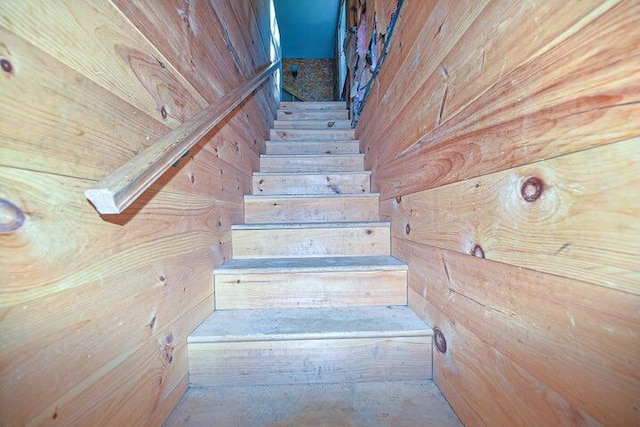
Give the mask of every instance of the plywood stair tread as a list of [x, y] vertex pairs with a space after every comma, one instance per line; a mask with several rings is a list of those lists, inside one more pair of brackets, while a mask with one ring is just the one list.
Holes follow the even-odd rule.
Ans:
[[294, 194], [272, 195], [244, 195], [245, 200], [290, 199], [317, 199], [320, 203], [323, 199], [332, 198], [371, 198], [371, 197], [375, 198], [379, 197], [379, 193], [336, 193], [332, 194]]
[[345, 110], [347, 106], [346, 102], [336, 101], [331, 101], [329, 102], [281, 102], [279, 105], [279, 111], [282, 110]]
[[188, 337], [188, 343], [199, 343], [292, 340], [310, 340], [346, 338], [412, 337], [433, 335], [432, 329], [406, 306], [390, 306], [386, 307], [359, 307], [290, 309], [217, 310]]
[[249, 273], [303, 272], [322, 271], [358, 271], [381, 270], [407, 270], [407, 265], [401, 261], [391, 256], [362, 256], [360, 257], [333, 257], [301, 258], [233, 259], [220, 266], [215, 269], [214, 274], [219, 275]]
[[368, 222], [335, 222], [313, 223], [285, 223], [251, 224], [233, 224], [231, 227], [232, 230], [253, 230], [274, 229], [272, 230], [282, 229], [333, 228], [374, 227], [390, 227], [390, 222], [382, 221], [370, 221]]
[[[325, 176], [326, 174], [319, 172], [254, 172], [253, 175], [255, 177], [267, 177], [290, 176], [298, 177], [313, 176]], [[339, 172], [339, 175], [350, 175], [354, 176], [361, 175], [371, 175], [371, 171], [346, 171], [342, 172]], [[337, 174], [335, 173], [327, 173], [330, 174]]]

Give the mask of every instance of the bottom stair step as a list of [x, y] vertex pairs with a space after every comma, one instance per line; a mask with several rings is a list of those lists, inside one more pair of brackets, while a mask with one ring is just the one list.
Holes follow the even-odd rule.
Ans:
[[388, 307], [334, 308], [270, 310], [222, 310], [214, 312], [188, 339], [190, 385], [194, 387], [240, 385], [295, 384], [428, 379], [432, 379], [432, 329], [405, 306]]

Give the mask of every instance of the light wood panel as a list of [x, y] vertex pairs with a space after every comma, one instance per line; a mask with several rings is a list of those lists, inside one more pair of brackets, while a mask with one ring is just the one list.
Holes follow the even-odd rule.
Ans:
[[[383, 198], [410, 193], [423, 188], [429, 188], [494, 171], [637, 136], [639, 131], [631, 124], [640, 120], [640, 92], [636, 84], [640, 73], [640, 57], [632, 53], [640, 33], [632, 17], [638, 13], [634, 2], [627, 2], [609, 11], [581, 28], [568, 30], [577, 34], [563, 38], [557, 44], [518, 67], [476, 98], [471, 100], [450, 118], [421, 136], [416, 134], [409, 147], [398, 142], [386, 145], [385, 152], [378, 153], [381, 163], [388, 163], [377, 177], [375, 183], [384, 192]], [[413, 123], [422, 121], [417, 117], [406, 117], [406, 134], [413, 131]], [[594, 42], [602, 37], [612, 44], [602, 45]], [[447, 103], [456, 101], [454, 95], [449, 93]], [[401, 180], [397, 178], [401, 172], [407, 175]], [[396, 141], [398, 137], [386, 136]], [[401, 127], [399, 122], [393, 129]], [[459, 94], [470, 92], [466, 89]]]
[[[431, 351], [431, 337], [406, 337], [386, 338], [371, 338], [311, 340], [299, 340], [268, 342], [263, 341], [213, 344], [198, 343], [189, 345], [190, 373], [191, 386], [265, 385], [284, 384], [308, 384], [413, 379], [431, 379], [431, 359], [423, 356]], [[259, 355], [259, 363], [254, 359]], [[419, 371], [423, 375], [415, 375]]]
[[[145, 35], [162, 54], [170, 60], [183, 75], [189, 78], [190, 82], [210, 104], [218, 99], [226, 92], [241, 85], [243, 78], [237, 65], [230, 54], [223, 34], [224, 30], [211, 12], [207, 0], [187, 3], [176, 0], [157, 2], [149, 0], [130, 1], [124, 0], [113, 0], [113, 2]], [[202, 38], [210, 41], [207, 43], [201, 43]], [[226, 29], [232, 30], [233, 26]]]
[[328, 154], [324, 155], [264, 155], [260, 156], [260, 172], [296, 172], [311, 173], [348, 172], [363, 171], [364, 155], [358, 154]]
[[640, 361], [637, 329], [639, 296], [477, 258], [400, 239], [393, 239], [394, 255], [409, 264], [410, 305], [430, 324], [443, 329], [449, 345], [446, 355], [434, 351], [435, 379], [450, 384], [488, 425], [519, 424], [520, 420], [548, 425], [634, 425], [640, 417], [636, 409], [640, 392], [640, 378], [635, 367]]
[[287, 154], [358, 154], [360, 149], [358, 141], [283, 141], [271, 140], [266, 142], [266, 150], [265, 154], [272, 155]]
[[295, 196], [245, 196], [244, 210], [245, 214], [244, 223], [281, 223], [302, 222], [306, 223], [331, 222], [375, 221], [379, 219], [378, 200], [378, 194], [372, 193], [367, 194], [345, 195], [317, 195]]
[[[241, 79], [220, 27], [207, 25], [213, 19], [207, 2], [184, 3], [188, 22], [168, 2], [158, 5], [143, 1], [114, 3], [60, 0], [0, 3], [2, 104], [0, 118], [0, 207], [3, 218], [0, 222], [0, 312], [3, 343], [0, 349], [0, 425], [160, 425], [187, 387], [186, 337], [214, 307], [211, 270], [231, 256], [231, 224], [242, 220], [242, 195], [251, 191], [251, 173], [258, 168], [258, 153], [262, 152], [275, 105], [272, 79], [210, 133], [158, 181], [127, 213], [106, 219], [99, 216], [82, 196], [84, 190], [222, 93], [232, 90]], [[236, 36], [243, 37], [242, 27], [269, 25], [268, 6], [264, 0], [255, 0], [254, 9], [238, 7]], [[265, 55], [264, 42], [247, 43], [246, 58]]]
[[356, 129], [367, 168], [373, 169], [372, 188], [382, 196], [381, 216], [392, 222], [393, 254], [409, 263], [410, 306], [431, 324], [444, 330], [449, 346], [446, 354], [434, 352], [434, 379], [466, 425], [638, 425], [638, 357], [640, 346], [637, 325], [640, 266], [637, 190], [640, 153], [640, 107], [637, 16], [638, 2], [607, 0], [589, 2], [421, 2], [405, 1], [387, 63], [373, 87]]
[[46, 1], [32, 0], [17, 2], [3, 2], [0, 6], [0, 14], [3, 18], [2, 24], [15, 34], [60, 60], [68, 66], [152, 117], [164, 122], [173, 128], [208, 104], [205, 99], [195, 90], [163, 55], [140, 34], [110, 2], [69, 1], [63, 0]]
[[287, 140], [291, 141], [312, 140], [342, 141], [355, 139], [354, 134], [354, 130], [350, 129], [327, 130], [323, 129], [270, 129], [270, 140]]
[[[393, 236], [515, 265], [588, 282], [640, 295], [640, 220], [640, 191], [636, 190], [640, 184], [640, 139], [633, 139], [481, 177], [402, 197], [399, 205], [395, 200], [386, 202], [386, 212], [392, 211]], [[535, 201], [536, 191], [541, 192]]]
[[351, 172], [349, 173], [332, 174], [276, 173], [257, 173], [253, 175], [253, 194], [275, 195], [276, 194], [334, 194], [367, 193], [370, 191], [370, 172]]
[[385, 256], [390, 254], [390, 232], [388, 223], [327, 223], [315, 225], [301, 224], [292, 226], [278, 225], [267, 226], [259, 225], [237, 226], [232, 230], [233, 250], [233, 258], [287, 258], [337, 256]]
[[368, 271], [350, 271], [346, 269], [339, 272], [327, 271], [256, 273], [251, 272], [220, 275], [215, 275], [216, 308], [221, 310], [232, 309], [343, 307], [407, 305], [406, 270], [402, 268], [395, 270], [377, 270], [373, 265]]

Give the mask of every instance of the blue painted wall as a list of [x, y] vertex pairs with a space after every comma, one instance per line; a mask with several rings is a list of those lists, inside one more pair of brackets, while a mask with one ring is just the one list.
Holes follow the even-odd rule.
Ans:
[[282, 53], [284, 58], [334, 58], [335, 34], [338, 17], [338, 11], [340, 0], [274, 0], [275, 7], [281, 38]]

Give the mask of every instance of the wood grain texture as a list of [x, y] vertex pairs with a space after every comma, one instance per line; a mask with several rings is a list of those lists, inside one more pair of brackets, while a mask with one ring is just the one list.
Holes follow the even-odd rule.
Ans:
[[312, 340], [297, 340], [268, 342], [262, 341], [254, 342], [220, 343], [211, 344], [199, 343], [189, 344], [190, 376], [191, 385], [201, 387], [206, 386], [300, 384], [399, 380], [408, 379], [431, 379], [431, 359], [423, 356], [431, 351], [431, 337], [403, 337], [387, 338], [371, 338]]
[[[214, 127], [220, 123], [259, 87], [265, 83], [279, 66], [279, 62], [275, 62], [250, 79], [251, 80], [227, 94], [221, 102], [209, 105], [204, 109], [165, 135], [120, 167], [105, 177], [95, 185], [85, 191], [86, 196], [101, 214], [120, 214], [167, 171], [174, 164], [205, 137]], [[238, 144], [235, 150], [239, 150]]]
[[[113, 2], [149, 40], [180, 71], [209, 103], [221, 98], [223, 94], [243, 84], [243, 76], [228, 49], [223, 33], [223, 29], [210, 11], [207, 0], [189, 3], [176, 0], [157, 2], [146, 0], [131, 1], [125, 0], [113, 0]], [[208, 44], [200, 42], [204, 39], [209, 40]]]
[[[222, 33], [204, 25], [207, 2], [192, 2], [188, 17], [195, 23], [190, 29], [175, 10], [142, 1], [116, 7], [110, 2], [53, 1], [3, 2], [0, 6], [0, 49], [3, 104], [0, 108], [0, 217], [0, 309], [2, 344], [0, 351], [0, 425], [161, 425], [187, 386], [186, 336], [210, 313], [214, 306], [211, 271], [231, 255], [231, 224], [242, 220], [242, 195], [251, 191], [251, 173], [258, 168], [258, 153], [263, 151], [276, 104], [271, 83], [259, 91], [212, 131], [158, 181], [126, 213], [107, 219], [99, 217], [83, 197], [83, 190], [200, 109], [212, 96], [234, 89], [241, 78], [230, 52], [216, 58], [207, 58], [208, 52], [227, 46]], [[256, 14], [243, 7], [239, 25], [269, 26], [268, 6], [254, 0]], [[253, 58], [264, 55], [264, 44], [247, 44]], [[155, 26], [172, 34], [160, 41]], [[195, 65], [180, 62], [193, 54]]]
[[65, 64], [126, 101], [140, 110], [171, 127], [175, 127], [207, 105], [205, 100], [158, 50], [146, 40], [110, 2], [70, 1], [63, 0], [47, 1], [31, 0], [31, 1], [3, 3], [0, 7], [0, 17], [2, 25], [20, 37], [55, 57]]
[[232, 230], [233, 250], [233, 258], [289, 258], [339, 256], [386, 256], [390, 254], [390, 230], [388, 224], [372, 223], [352, 224], [348, 225], [337, 223], [327, 223], [311, 227], [310, 226], [289, 228], [275, 226], [261, 229], [256, 227]]
[[367, 169], [372, 169], [372, 190], [382, 193], [381, 216], [392, 223], [392, 254], [409, 263], [410, 305], [428, 322], [442, 329], [450, 346], [445, 354], [434, 352], [434, 379], [466, 425], [638, 425], [639, 380], [637, 370], [640, 341], [637, 325], [640, 272], [637, 189], [640, 154], [640, 107], [637, 2], [604, 0], [589, 2], [421, 2], [405, 1], [388, 59], [398, 67], [381, 69], [356, 129]]
[[[522, 267], [580, 280], [640, 295], [640, 222], [637, 217], [640, 210], [640, 139], [632, 139], [481, 177], [402, 197], [399, 205], [395, 200], [386, 202], [385, 215], [391, 211], [393, 235], [400, 238], [452, 250]], [[540, 197], [533, 201], [526, 201], [528, 191], [536, 191], [536, 185], [540, 186]]]
[[285, 308], [350, 307], [401, 305], [407, 305], [406, 274], [405, 269], [379, 271], [373, 267], [368, 271], [363, 271], [271, 273], [251, 273], [253, 272], [219, 275], [215, 275], [216, 308], [221, 310], [234, 309]]
[[245, 196], [244, 210], [245, 214], [245, 223], [281, 223], [302, 222], [306, 223], [333, 222], [375, 221], [379, 219], [378, 194], [368, 193], [369, 194], [345, 195], [335, 195], [279, 196]]
[[[640, 119], [640, 95], [637, 85], [640, 58], [634, 54], [634, 47], [640, 35], [632, 17], [637, 14], [635, 2], [625, 2], [608, 10], [608, 4], [594, 10], [567, 29], [564, 22], [549, 21], [556, 27], [565, 29], [557, 38], [507, 73], [499, 67], [500, 61], [485, 62], [481, 77], [475, 77], [475, 83], [464, 81], [457, 96], [453, 84], [458, 70], [446, 62], [447, 76], [440, 84], [447, 88], [446, 109], [441, 114], [439, 107], [444, 104], [430, 96], [436, 89], [427, 87], [421, 97], [417, 93], [415, 102], [420, 103], [427, 99], [434, 104], [426, 110], [430, 117], [419, 116], [421, 110], [415, 106], [392, 127], [394, 134], [377, 135], [369, 137], [367, 167], [379, 168], [373, 186], [381, 191], [384, 199], [515, 166], [639, 135], [637, 129], [631, 124]], [[577, 20], [579, 14], [574, 10], [566, 19]], [[595, 43], [603, 37], [612, 42], [606, 45]], [[461, 70], [460, 76], [471, 74], [466, 68]], [[473, 99], [467, 96], [476, 90], [480, 91]], [[486, 75], [492, 85], [486, 86], [483, 79]], [[458, 53], [470, 62], [466, 53]], [[385, 140], [395, 141], [386, 145]]]
[[256, 195], [261, 194], [267, 195], [288, 194], [335, 194], [366, 193], [370, 192], [370, 172], [353, 172], [351, 173], [330, 174], [274, 173], [258, 173], [254, 174], [252, 180], [253, 190], [252, 194]]
[[430, 324], [442, 328], [448, 341], [447, 353], [434, 353], [435, 379], [454, 388], [487, 425], [517, 424], [548, 425], [635, 425], [640, 416], [636, 410], [640, 393], [640, 379], [636, 367], [639, 362], [640, 347], [637, 326], [639, 297], [573, 280], [559, 278], [530, 270], [515, 267], [399, 239], [393, 239], [394, 255], [409, 264], [410, 306]]

